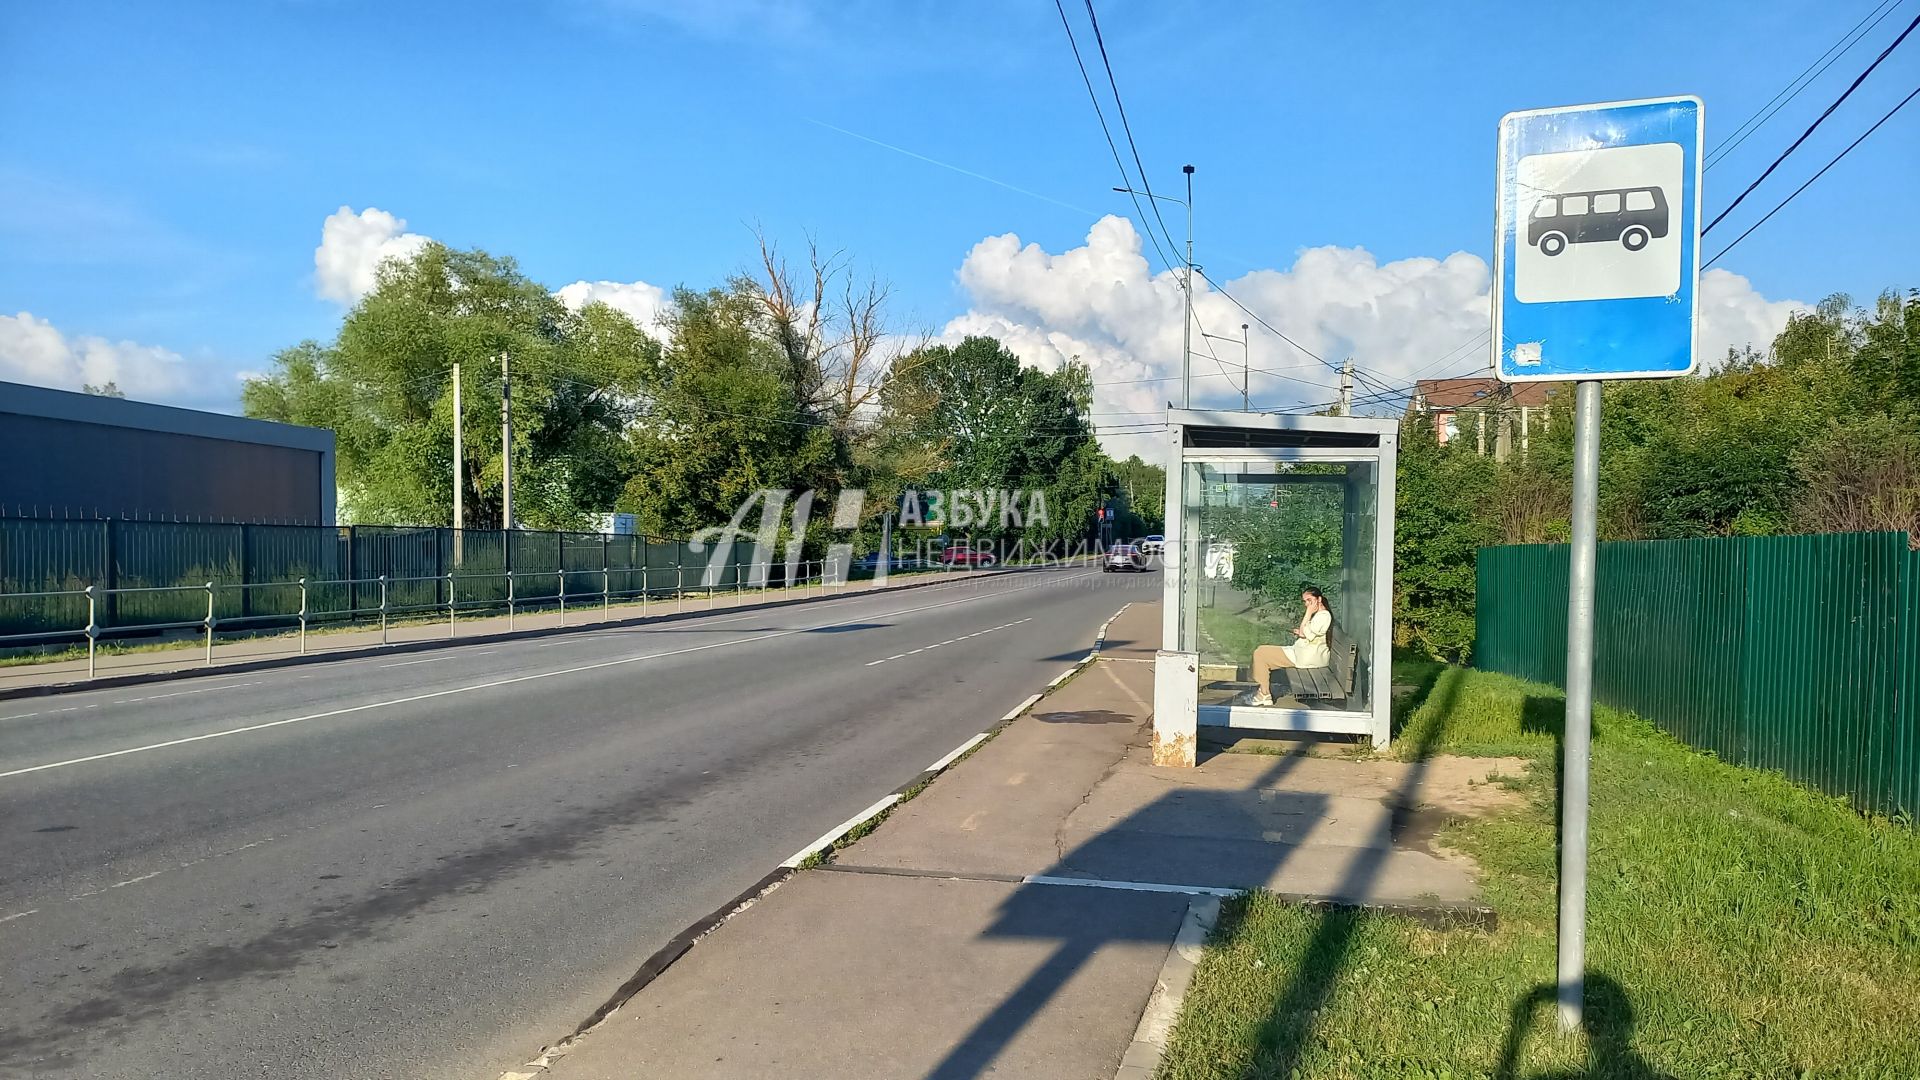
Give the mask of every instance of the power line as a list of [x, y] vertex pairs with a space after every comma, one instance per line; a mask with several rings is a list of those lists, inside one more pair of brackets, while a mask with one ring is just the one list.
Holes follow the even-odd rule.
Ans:
[[1880, 0], [1874, 8], [1770, 100], [1753, 114], [1709, 153], [1704, 167], [1709, 170], [1733, 151], [1761, 126], [1828, 69], [1856, 44], [1896, 10], [1902, 0]]
[[1820, 170], [1739, 236], [1711, 258], [1701, 269], [1709, 268], [1803, 192], [1907, 104], [1920, 94], [1920, 86], [1912, 92], [1838, 154]]
[[[1233, 295], [1218, 282], [1196, 267], [1196, 273], [1222, 295], [1261, 326], [1301, 352], [1312, 358], [1331, 371], [1338, 373], [1342, 370], [1340, 365], [1335, 364], [1304, 346], [1276, 327]], [[1356, 365], [1354, 373], [1362, 382], [1380, 389], [1386, 389], [1384, 385]], [[1327, 384], [1310, 383], [1309, 385], [1327, 386]]]
[[1136, 143], [1130, 129], [1130, 125], [1106, 49], [1092, 0], [1084, 0], [1086, 8], [1119, 117], [1142, 183], [1155, 219], [1169, 247], [1177, 248], [1161, 214]]
[[1703, 237], [1709, 232], [1776, 170], [1781, 163], [1811, 136], [1814, 132], [1915, 29], [1920, 26], [1920, 16], [1916, 16], [1893, 42], [1883, 50], [1831, 105], [1734, 200], [1700, 232]]
[[[1061, 0], [1055, 0], [1057, 10], [1096, 115], [1123, 182], [1123, 187], [1131, 190], [1132, 182], [1113, 138], [1079, 49]], [[1172, 262], [1161, 247], [1158, 237], [1148, 228], [1147, 233], [1161, 259], [1162, 264], [1170, 270]], [[1146, 215], [1140, 206], [1139, 197], [1128, 191], [1129, 195], [1142, 221], [1146, 221]]]

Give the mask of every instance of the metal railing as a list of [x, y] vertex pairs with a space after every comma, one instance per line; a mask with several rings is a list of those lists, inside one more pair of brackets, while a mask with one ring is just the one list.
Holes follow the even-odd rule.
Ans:
[[[85, 639], [88, 679], [96, 677], [99, 646], [103, 640], [177, 630], [200, 630], [206, 665], [213, 666], [216, 633], [222, 628], [277, 623], [297, 632], [298, 654], [305, 656], [310, 625], [340, 621], [350, 626], [377, 617], [382, 644], [388, 644], [393, 619], [444, 611], [449, 638], [456, 637], [460, 613], [504, 608], [510, 633], [524, 609], [557, 609], [559, 625], [567, 626], [568, 604], [599, 604], [603, 621], [612, 619], [612, 604], [639, 601], [639, 618], [648, 618], [651, 605], [672, 600], [674, 614], [686, 611], [690, 595], [696, 605], [704, 593], [707, 610], [713, 610], [717, 593], [729, 588], [736, 597], [747, 590], [797, 590], [813, 595], [835, 586], [845, 588], [854, 582], [851, 566], [828, 560], [773, 564], [760, 585], [746, 584], [748, 567], [729, 563], [718, 576], [707, 566], [564, 568], [553, 570], [448, 573], [439, 575], [317, 579], [248, 583], [207, 581], [197, 584], [109, 588], [91, 584], [79, 589], [0, 594], [0, 601], [84, 598], [86, 622], [76, 628], [0, 635], [0, 649]], [[207, 609], [201, 618], [102, 626], [99, 606], [111, 596], [205, 593]], [[249, 590], [298, 590], [297, 610], [257, 614], [221, 615], [218, 603], [222, 595], [237, 593], [245, 597]], [[482, 582], [504, 582], [504, 596], [461, 600], [460, 585]], [[418, 586], [433, 584], [432, 601], [395, 603], [395, 586]], [[314, 609], [314, 592], [335, 586], [346, 590], [347, 606]], [[378, 605], [355, 605], [356, 586], [378, 586]], [[598, 576], [600, 588], [592, 591], [569, 590], [568, 577]], [[553, 581], [556, 591], [520, 595], [517, 583]], [[654, 577], [672, 571], [672, 585], [653, 585]], [[613, 589], [615, 574], [627, 574], [628, 588]], [[702, 580], [688, 583], [686, 570], [694, 570]], [[910, 573], [929, 567], [917, 566], [891, 572]], [[711, 579], [730, 576], [732, 582]]]

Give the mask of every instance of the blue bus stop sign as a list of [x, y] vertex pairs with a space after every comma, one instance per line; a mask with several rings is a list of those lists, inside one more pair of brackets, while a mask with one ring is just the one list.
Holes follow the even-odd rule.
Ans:
[[1569, 380], [1670, 377], [1695, 369], [1702, 125], [1702, 105], [1694, 96], [1511, 112], [1500, 123], [1493, 331], [1496, 371], [1503, 381]]

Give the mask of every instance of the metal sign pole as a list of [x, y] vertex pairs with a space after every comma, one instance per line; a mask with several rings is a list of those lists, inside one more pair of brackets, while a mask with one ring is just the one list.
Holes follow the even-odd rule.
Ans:
[[1575, 450], [1573, 478], [1563, 762], [1558, 947], [1558, 1016], [1560, 1029], [1569, 1034], [1582, 1026], [1590, 758], [1597, 547], [1596, 520], [1601, 382], [1589, 380], [1577, 383]]

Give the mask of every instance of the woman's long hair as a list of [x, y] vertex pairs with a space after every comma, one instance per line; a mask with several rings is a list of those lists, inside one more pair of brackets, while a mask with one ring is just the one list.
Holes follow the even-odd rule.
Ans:
[[1323, 591], [1317, 586], [1308, 585], [1303, 590], [1304, 594], [1313, 598], [1318, 601], [1322, 609], [1327, 611], [1331, 618], [1331, 609]]

